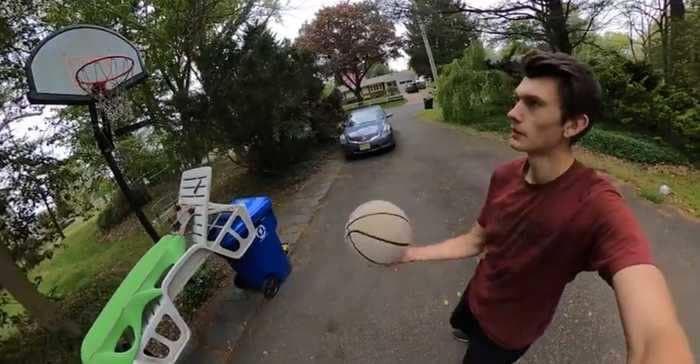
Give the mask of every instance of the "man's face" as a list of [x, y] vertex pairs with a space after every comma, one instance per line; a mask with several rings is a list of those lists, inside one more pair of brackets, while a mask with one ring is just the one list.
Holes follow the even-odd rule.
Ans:
[[525, 77], [515, 91], [517, 102], [507, 115], [511, 123], [511, 134], [509, 143], [513, 149], [530, 154], [539, 154], [546, 153], [564, 143], [569, 144], [568, 140], [564, 136], [564, 127], [562, 121], [562, 112], [557, 79], [548, 77], [529, 78]]

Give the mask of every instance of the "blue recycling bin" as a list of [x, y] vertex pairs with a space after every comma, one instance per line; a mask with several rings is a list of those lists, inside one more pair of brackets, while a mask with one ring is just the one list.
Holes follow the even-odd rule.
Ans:
[[[281, 284], [285, 281], [291, 271], [291, 265], [277, 233], [277, 220], [272, 209], [272, 204], [270, 198], [262, 196], [235, 199], [230, 202], [234, 204], [245, 204], [256, 231], [248, 232], [242, 220], [235, 220], [231, 228], [243, 237], [247, 237], [249, 232], [255, 234], [256, 238], [243, 256], [239, 259], [228, 259], [229, 264], [236, 272], [235, 284], [241, 288], [259, 290], [269, 299], [274, 297], [277, 293]], [[221, 247], [233, 250], [237, 250], [239, 242], [232, 234], [226, 234], [221, 242]], [[210, 238], [216, 235], [217, 231], [210, 231]], [[224, 219], [229, 217], [223, 214], [219, 219]]]

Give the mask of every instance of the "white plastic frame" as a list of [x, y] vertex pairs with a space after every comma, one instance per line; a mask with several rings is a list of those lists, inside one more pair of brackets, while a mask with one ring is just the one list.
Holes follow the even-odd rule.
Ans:
[[[238, 259], [242, 257], [256, 238], [255, 228], [244, 204], [236, 204], [228, 205], [209, 202], [212, 171], [211, 167], [202, 167], [182, 172], [178, 204], [183, 208], [194, 208], [192, 240], [193, 244], [169, 271], [161, 284], [162, 296], [152, 315], [148, 319], [143, 331], [138, 355], [134, 361], [135, 364], [170, 364], [175, 363], [186, 346], [191, 336], [191, 331], [175, 307], [174, 300], [194, 274], [213, 252], [229, 258]], [[167, 314], [181, 333], [177, 340], [171, 340], [157, 333], [156, 328]], [[168, 354], [163, 359], [147, 355], [143, 352], [151, 339], [168, 347]], [[232, 235], [239, 241], [239, 248], [234, 251], [221, 247], [220, 243], [227, 233]], [[239, 216], [249, 232], [245, 238], [230, 228]], [[214, 215], [214, 224], [222, 213], [230, 214], [222, 225], [209, 225], [209, 216]], [[208, 239], [209, 230], [218, 228], [219, 232], [213, 240]]]

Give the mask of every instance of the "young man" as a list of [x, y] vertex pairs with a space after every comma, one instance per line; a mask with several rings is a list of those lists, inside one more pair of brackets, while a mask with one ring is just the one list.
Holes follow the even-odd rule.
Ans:
[[581, 271], [595, 271], [612, 286], [615, 292], [628, 346], [628, 363], [640, 364], [693, 363], [687, 339], [676, 317], [675, 310], [663, 276], [653, 263], [648, 241], [618, 192], [607, 180], [575, 160], [571, 146], [589, 130], [600, 109], [601, 95], [600, 87], [589, 68], [567, 54], [533, 51], [523, 58], [525, 77], [516, 89], [517, 102], [508, 115], [512, 129], [509, 143], [513, 149], [527, 154], [527, 158], [508, 163], [496, 169], [491, 178], [488, 194], [477, 221], [468, 233], [433, 245], [410, 247], [402, 261], [407, 262], [466, 258], [484, 254], [461, 300], [450, 319], [456, 336], [470, 342], [463, 363], [476, 364], [503, 364], [516, 362], [535, 340], [542, 335], [552, 318], [565, 285]]

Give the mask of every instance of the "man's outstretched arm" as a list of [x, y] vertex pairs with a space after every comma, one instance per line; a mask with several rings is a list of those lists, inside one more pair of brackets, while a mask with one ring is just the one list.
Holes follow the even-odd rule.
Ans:
[[422, 261], [458, 259], [479, 255], [483, 250], [485, 242], [485, 233], [483, 228], [476, 222], [468, 233], [434, 244], [422, 246], [412, 246], [408, 248], [401, 262], [404, 263], [409, 262]]
[[628, 364], [690, 364], [694, 363], [687, 338], [676, 316], [674, 305], [662, 273], [654, 265], [634, 265], [621, 270], [613, 276], [613, 284], [624, 329], [628, 348]]

